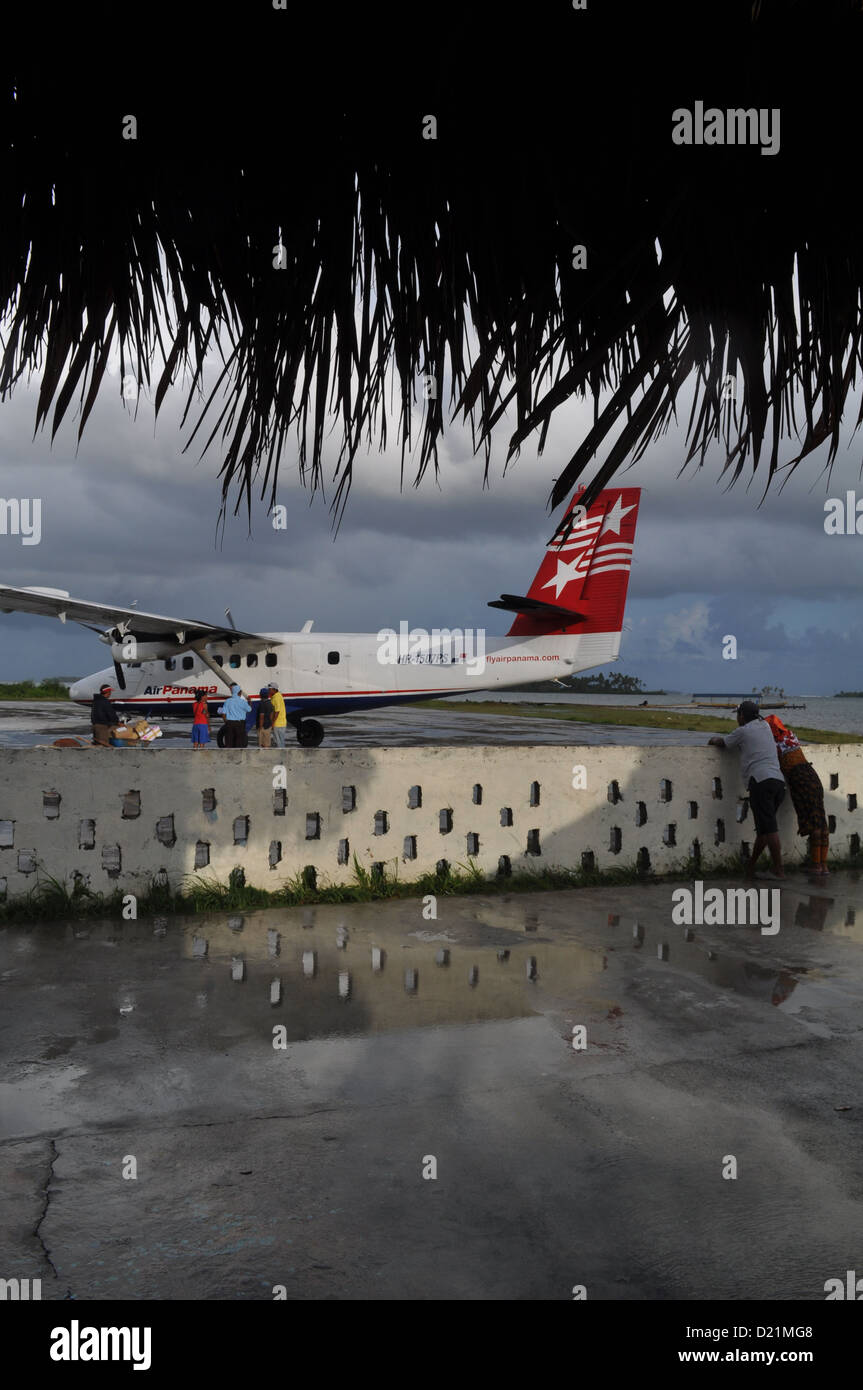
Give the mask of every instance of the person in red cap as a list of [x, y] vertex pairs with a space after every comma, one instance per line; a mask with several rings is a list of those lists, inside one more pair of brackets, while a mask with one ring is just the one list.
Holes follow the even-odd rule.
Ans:
[[120, 716], [109, 698], [113, 689], [109, 684], [105, 684], [100, 687], [99, 693], [93, 697], [91, 705], [91, 720], [94, 746], [111, 747], [110, 738], [111, 729], [120, 722]]

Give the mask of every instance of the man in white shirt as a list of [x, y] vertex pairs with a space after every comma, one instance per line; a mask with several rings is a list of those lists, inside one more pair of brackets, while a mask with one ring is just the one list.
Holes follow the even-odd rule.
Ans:
[[707, 743], [726, 749], [739, 748], [741, 757], [741, 774], [747, 785], [756, 831], [756, 838], [746, 870], [746, 878], [754, 877], [756, 864], [765, 848], [770, 852], [773, 873], [767, 877], [785, 879], [776, 815], [785, 795], [785, 781], [779, 765], [775, 742], [771, 729], [760, 716], [757, 704], [745, 700], [736, 710], [738, 728], [725, 737], [714, 736]]

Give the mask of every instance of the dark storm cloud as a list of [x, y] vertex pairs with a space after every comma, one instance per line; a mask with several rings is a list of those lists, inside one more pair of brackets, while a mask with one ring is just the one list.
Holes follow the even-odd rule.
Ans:
[[[17, 537], [0, 537], [0, 579], [15, 585], [39, 584], [65, 588], [80, 597], [138, 603], [152, 611], [220, 621], [228, 604], [240, 626], [269, 630], [297, 628], [309, 617], [323, 630], [370, 630], [402, 620], [427, 627], [460, 623], [504, 632], [507, 619], [485, 605], [502, 591], [525, 592], [560, 514], [547, 512], [548, 492], [590, 419], [591, 407], [574, 402], [556, 418], [543, 456], [526, 446], [503, 478], [507, 424], [498, 433], [489, 490], [482, 489], [482, 459], [472, 456], [469, 431], [453, 425], [442, 452], [440, 486], [430, 473], [419, 489], [398, 490], [399, 448], [358, 460], [356, 483], [337, 539], [325, 499], [310, 502], [288, 449], [276, 500], [287, 507], [287, 530], [274, 531], [264, 503], [254, 503], [250, 538], [245, 510], [216, 535], [219, 506], [218, 449], [197, 462], [197, 450], [182, 454], [179, 392], [167, 398], [155, 433], [150, 402], [144, 400], [134, 421], [116, 394], [99, 401], [76, 454], [73, 427], [65, 424], [51, 449], [45, 432], [33, 439], [36, 387], [20, 390], [0, 408], [0, 495], [42, 498], [42, 544], [25, 548]], [[837, 668], [849, 659], [856, 637], [831, 630], [832, 605], [857, 597], [863, 578], [863, 537], [829, 537], [823, 532], [824, 500], [856, 486], [859, 450], [840, 454], [830, 488], [810, 465], [759, 510], [763, 486], [722, 491], [717, 462], [677, 477], [684, 451], [681, 432], [668, 432], [617, 482], [644, 488], [631, 585], [625, 664], [662, 661], [682, 678], [699, 652], [710, 661], [724, 633], [735, 632], [747, 649], [795, 660], [806, 647]], [[13, 676], [96, 667], [104, 657], [94, 638], [61, 630], [58, 623], [20, 617], [3, 619], [3, 671]], [[770, 614], [794, 599], [824, 602], [824, 615], [804, 644]], [[644, 603], [665, 605], [644, 630], [638, 622]], [[701, 599], [706, 606], [695, 624], [691, 616]]]

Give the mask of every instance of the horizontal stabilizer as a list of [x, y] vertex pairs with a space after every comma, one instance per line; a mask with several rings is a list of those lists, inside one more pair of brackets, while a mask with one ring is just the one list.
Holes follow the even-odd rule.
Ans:
[[563, 625], [581, 621], [588, 615], [588, 605], [582, 605], [581, 611], [577, 612], [552, 603], [527, 597], [503, 594], [499, 600], [490, 601], [488, 606], [522, 614], [529, 614], [538, 619], [553, 618]]

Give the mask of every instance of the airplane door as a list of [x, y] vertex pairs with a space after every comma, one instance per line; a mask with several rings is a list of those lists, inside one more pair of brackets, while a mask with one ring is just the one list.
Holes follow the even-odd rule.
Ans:
[[309, 691], [318, 691], [321, 687], [322, 647], [320, 643], [300, 643], [293, 645], [292, 651], [295, 693], [299, 694]]

